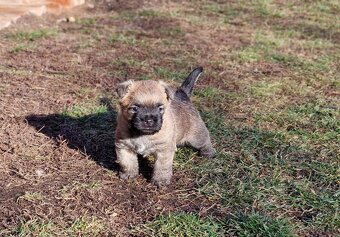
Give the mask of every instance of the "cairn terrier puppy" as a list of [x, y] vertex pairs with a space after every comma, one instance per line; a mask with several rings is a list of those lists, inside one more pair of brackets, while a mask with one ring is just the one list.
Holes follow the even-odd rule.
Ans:
[[175, 90], [170, 87], [165, 83], [161, 81], [145, 80], [147, 81], [127, 81], [119, 84], [116, 90], [119, 98], [117, 124], [115, 143], [117, 156], [117, 163], [119, 163], [121, 169], [119, 175], [123, 179], [131, 179], [138, 175], [139, 170], [137, 155], [147, 156], [152, 155], [156, 156], [152, 178], [152, 183], [159, 187], [170, 184], [173, 171], [172, 170], [173, 160], [177, 146], [182, 145], [189, 145], [198, 150], [201, 156], [208, 157], [213, 157], [215, 152], [212, 146], [208, 130], [205, 125], [198, 112], [192, 104], [190, 99], [195, 83], [203, 71], [202, 66], [192, 71], [180, 87]]

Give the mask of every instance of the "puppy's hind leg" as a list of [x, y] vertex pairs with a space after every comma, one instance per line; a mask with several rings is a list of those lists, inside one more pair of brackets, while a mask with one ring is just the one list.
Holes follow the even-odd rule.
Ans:
[[216, 151], [213, 147], [211, 141], [209, 133], [206, 127], [204, 126], [202, 126], [196, 134], [190, 138], [188, 142], [191, 146], [199, 151], [200, 156], [206, 157], [209, 158], [213, 158], [215, 155]]
[[119, 177], [124, 180], [129, 179], [131, 179], [137, 176], [139, 171], [137, 154], [133, 153], [133, 152], [126, 149], [117, 148], [116, 150], [117, 156], [117, 164], [118, 162], [120, 166], [120, 170]]

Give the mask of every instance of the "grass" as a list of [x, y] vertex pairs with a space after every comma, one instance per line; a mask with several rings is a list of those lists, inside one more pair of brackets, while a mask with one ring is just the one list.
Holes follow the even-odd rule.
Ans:
[[57, 116], [66, 121], [64, 123], [68, 126], [78, 129], [77, 134], [72, 134], [79, 138], [76, 139], [82, 138], [87, 141], [85, 145], [83, 143], [81, 147], [78, 140], [74, 145], [80, 149], [85, 153], [89, 152], [94, 149], [98, 154], [92, 156], [96, 156], [99, 154], [98, 147], [106, 144], [107, 147], [111, 147], [115, 145], [112, 143], [111, 139], [113, 140], [115, 127], [116, 126], [115, 119], [115, 111], [108, 105], [103, 102], [99, 102], [96, 100], [90, 100], [85, 103], [74, 105], [66, 109]]
[[291, 237], [296, 236], [292, 230], [292, 226], [285, 220], [276, 220], [266, 216], [263, 216], [257, 213], [253, 213], [247, 216], [239, 216], [229, 219], [227, 225], [228, 233], [234, 235], [242, 237], [268, 236], [273, 237]]
[[72, 224], [66, 232], [70, 235], [72, 235], [76, 234], [82, 236], [100, 236], [100, 235], [105, 228], [105, 225], [98, 219], [94, 217], [82, 216], [74, 220]]
[[174, 161], [174, 167], [180, 169], [185, 169], [192, 166], [195, 158], [197, 155], [197, 153], [190, 149], [182, 148], [178, 148], [177, 152], [176, 153], [176, 158]]
[[9, 51], [12, 53], [18, 53], [24, 51], [31, 50], [35, 47], [29, 44], [19, 44], [17, 45]]
[[77, 193], [80, 193], [85, 190], [90, 192], [94, 192], [100, 190], [101, 188], [101, 184], [97, 182], [81, 183], [76, 181], [64, 186], [58, 191], [63, 198], [71, 198], [77, 195]]
[[144, 9], [146, 10], [139, 11], [138, 14], [139, 17], [147, 17], [145, 18], [159, 17], [164, 16], [164, 13], [160, 11], [157, 11], [153, 9]]
[[184, 236], [188, 237], [201, 236], [217, 237], [220, 236], [230, 236], [251, 237], [260, 236], [283, 237], [292, 237], [296, 236], [293, 231], [293, 227], [287, 220], [281, 219], [275, 219], [255, 213], [248, 215], [241, 215], [225, 219], [226, 220], [215, 220], [211, 218], [199, 218], [196, 214], [188, 213], [170, 213], [170, 214], [157, 217], [156, 219], [136, 228], [135, 232], [139, 234], [143, 233], [149, 236], [167, 236], [171, 237]]
[[43, 28], [39, 29], [38, 29], [30, 31], [19, 31], [12, 34], [8, 35], [9, 38], [12, 38], [18, 41], [36, 41], [40, 39], [52, 37], [57, 35], [58, 33], [59, 32], [55, 29]]
[[[43, 78], [45, 83], [52, 79], [26, 65], [14, 65], [21, 51], [36, 56], [30, 49], [43, 39], [48, 39], [62, 32], [75, 38], [68, 49], [85, 49], [76, 52], [82, 60], [77, 66], [74, 73], [59, 76], [71, 81], [78, 81], [74, 74], [84, 76], [85, 85], [75, 83], [76, 90], [72, 92], [74, 100], [59, 113], [54, 114], [46, 131], [53, 130], [52, 137], [58, 141], [59, 135], [68, 141], [68, 148], [76, 149], [99, 164], [104, 160], [114, 158], [114, 146], [115, 114], [114, 109], [98, 100], [99, 96], [112, 93], [117, 81], [128, 79], [160, 79], [172, 84], [180, 84], [194, 65], [203, 65], [205, 69], [204, 75], [199, 79], [192, 98], [209, 130], [217, 153], [216, 158], [209, 160], [198, 158], [198, 153], [189, 148], [179, 148], [174, 163], [174, 186], [167, 190], [153, 190], [148, 182], [144, 187], [140, 178], [125, 185], [113, 176], [96, 170], [101, 175], [99, 180], [73, 180], [56, 190], [60, 203], [84, 195], [95, 199], [106, 192], [112, 195], [114, 213], [120, 215], [119, 208], [115, 209], [122, 201], [126, 222], [117, 224], [124, 229], [137, 225], [131, 233], [138, 235], [160, 236], [339, 236], [339, 160], [340, 118], [338, 102], [340, 73], [338, 63], [340, 59], [338, 1], [283, 1], [265, 0], [217, 1], [204, 0], [152, 4], [136, 9], [131, 8], [98, 14], [89, 12], [86, 18], [77, 18], [74, 24], [61, 24], [60, 29], [43, 28], [22, 30], [6, 36], [15, 42], [9, 47], [11, 56], [0, 70], [5, 75], [20, 76], [26, 80], [32, 75]], [[33, 214], [31, 219], [22, 220], [10, 234], [14, 236], [100, 236], [107, 230], [110, 220], [101, 212], [93, 208], [91, 214], [84, 214], [63, 222], [56, 219], [45, 219]], [[39, 205], [48, 199], [48, 193], [37, 191], [30, 191], [19, 197], [17, 202]], [[205, 203], [211, 203], [210, 212], [203, 214], [190, 206], [197, 202], [196, 197], [203, 197]], [[0, 86], [0, 92], [8, 97], [26, 92], [12, 89], [10, 84]], [[187, 189], [181, 183], [194, 183], [189, 198], [185, 195], [179, 200], [176, 193]], [[118, 197], [126, 188], [129, 195], [122, 199]], [[40, 153], [41, 146], [31, 157], [44, 157]], [[61, 60], [56, 57], [48, 61], [52, 69], [54, 61]], [[47, 156], [52, 158], [42, 162], [52, 162], [57, 153]], [[28, 150], [17, 157], [30, 157]], [[105, 189], [105, 185], [112, 185], [112, 191]], [[147, 204], [141, 204], [145, 197]], [[85, 204], [91, 206], [91, 199]], [[171, 201], [163, 201], [168, 196]], [[135, 196], [139, 200], [133, 204]]]
[[132, 58], [121, 58], [123, 59], [114, 60], [116, 61], [112, 62], [120, 68], [125, 66], [132, 67], [143, 67], [147, 66], [145, 62], [136, 60]]
[[[269, 215], [278, 216], [283, 211], [282, 207], [287, 206], [302, 213], [297, 222], [302, 222], [309, 226], [315, 226], [326, 229], [335, 229], [338, 221], [338, 204], [336, 191], [332, 187], [336, 187], [337, 171], [339, 167], [335, 153], [330, 155], [330, 160], [325, 160], [317, 155], [318, 151], [305, 146], [306, 141], [293, 143], [290, 139], [290, 134], [284, 131], [262, 131], [258, 129], [242, 127], [242, 128], [228, 126], [225, 120], [215, 113], [207, 112], [203, 115], [213, 137], [218, 143], [219, 150], [217, 158], [213, 161], [194, 166], [193, 162], [185, 163], [185, 169], [190, 169], [199, 176], [197, 180], [200, 192], [208, 196], [213, 200], [220, 201], [227, 207], [236, 211], [261, 210]], [[323, 116], [315, 118], [325, 119], [329, 122], [313, 120], [313, 125], [322, 127], [333, 131], [333, 116], [328, 114], [329, 118]], [[326, 143], [323, 139], [317, 138], [316, 141]], [[304, 112], [311, 112], [315, 109], [307, 110], [303, 109]], [[313, 115], [308, 114], [308, 118], [313, 119]], [[327, 166], [328, 161], [334, 165]], [[334, 142], [335, 136], [329, 142]], [[315, 156], [312, 162], [310, 156]], [[281, 120], [286, 120], [280, 116]], [[296, 190], [292, 194], [291, 190]]]
[[91, 103], [82, 104], [78, 105], [74, 105], [65, 109], [61, 114], [61, 115], [66, 116], [72, 118], [80, 118], [94, 114], [98, 115], [99, 114], [103, 114], [107, 113], [107, 107], [104, 105], [97, 105], [90, 102]]
[[162, 17], [167, 15], [162, 11], [157, 10], [159, 9], [143, 9], [136, 12], [134, 11], [129, 11], [129, 10], [121, 12], [119, 15], [115, 14], [110, 17], [113, 19], [122, 19], [126, 20], [131, 21], [143, 18], [147, 18]]
[[149, 222], [137, 229], [137, 233], [139, 234], [143, 233], [149, 236], [157, 236], [180, 237], [189, 237], [200, 236], [213, 237], [224, 236], [224, 232], [220, 223], [210, 218], [203, 219], [199, 217], [195, 214], [189, 213], [172, 213], [160, 216], [153, 221]]
[[162, 36], [162, 37], [166, 38], [167, 37], [174, 38], [183, 37], [185, 36], [185, 32], [182, 28], [178, 27], [177, 27], [173, 26], [175, 27], [170, 27], [162, 28], [158, 29], [158, 31]]
[[187, 76], [187, 72], [181, 71], [183, 72], [181, 72], [174, 70], [162, 67], [158, 67], [154, 69], [154, 71], [157, 77], [164, 80], [177, 81], [182, 81]]
[[20, 237], [34, 236], [43, 237], [68, 236], [101, 236], [106, 229], [106, 227], [103, 222], [98, 219], [94, 217], [90, 217], [85, 215], [80, 217], [73, 220], [70, 226], [62, 226], [51, 221], [46, 220], [42, 219], [34, 219], [26, 221], [22, 221], [19, 227], [12, 234], [6, 235], [9, 237], [15, 236]]
[[134, 45], [137, 41], [137, 40], [134, 35], [130, 32], [123, 32], [119, 33], [115, 33], [109, 37], [109, 42], [114, 43], [122, 43], [130, 45]]
[[19, 197], [18, 200], [25, 200], [31, 202], [42, 201], [44, 198], [43, 194], [42, 194], [38, 192], [25, 192], [25, 194]]
[[19, 43], [9, 50], [9, 52], [14, 54], [19, 53], [23, 51], [31, 51], [37, 48], [39, 46], [34, 43], [42, 39], [47, 39], [53, 37], [54, 37], [59, 33], [57, 29], [51, 28], [40, 28], [42, 29], [38, 29], [29, 31], [19, 31], [12, 33], [6, 35], [7, 38], [12, 39], [13, 39]]
[[25, 222], [22, 222], [20, 226], [18, 228], [15, 234], [16, 235], [8, 235], [10, 236], [14, 236], [23, 237], [30, 236], [49, 237], [56, 236], [56, 234], [58, 230], [58, 228], [54, 223], [47, 221], [37, 219], [33, 219]]
[[253, 94], [255, 96], [263, 98], [263, 97], [266, 98], [270, 97], [280, 92], [282, 92], [282, 83], [279, 82], [269, 83], [263, 81], [258, 84], [255, 85], [250, 88], [251, 94]]
[[294, 136], [294, 135], [299, 136], [303, 143], [317, 142], [319, 141], [332, 143], [333, 141], [337, 140], [340, 132], [339, 129], [340, 126], [339, 119], [340, 114], [336, 106], [328, 105], [325, 103], [315, 101], [311, 103], [307, 103], [300, 106], [290, 108], [280, 113], [272, 114], [265, 114], [257, 115], [257, 119], [259, 122], [275, 124], [279, 127], [289, 135]]
[[96, 18], [77, 18], [75, 22], [78, 24], [79, 24], [83, 25], [88, 26], [96, 24], [97, 20], [98, 21]]

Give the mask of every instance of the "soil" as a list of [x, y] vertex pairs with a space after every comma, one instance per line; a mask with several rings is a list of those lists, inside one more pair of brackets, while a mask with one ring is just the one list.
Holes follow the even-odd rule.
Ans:
[[[109, 112], [79, 119], [65, 116], [60, 113], [65, 108], [93, 98], [99, 94], [111, 94], [116, 84], [125, 79], [112, 73], [115, 69], [111, 62], [121, 55], [129, 54], [138, 60], [147, 54], [137, 47], [123, 48], [119, 44], [113, 45], [101, 38], [90, 50], [87, 48], [79, 50], [80, 44], [86, 36], [87, 26], [62, 22], [57, 26], [60, 33], [56, 38], [42, 38], [32, 49], [28, 47], [14, 54], [11, 50], [19, 43], [7, 36], [21, 30], [34, 29], [41, 27], [54, 28], [57, 20], [69, 16], [95, 16], [115, 11], [132, 10], [143, 6], [143, 1], [103, 1], [90, 8], [85, 6], [77, 8], [63, 15], [46, 15], [40, 18], [29, 16], [22, 18], [14, 25], [1, 31], [0, 76], [1, 83], [0, 112], [0, 229], [14, 229], [26, 221], [38, 218], [51, 221], [66, 228], [76, 218], [84, 215], [93, 216], [105, 220], [111, 220], [110, 229], [105, 235], [110, 236], [127, 236], [130, 229], [160, 215], [173, 211], [181, 211], [196, 212], [203, 216], [213, 214], [220, 215], [224, 212], [215, 204], [197, 192], [194, 178], [183, 171], [177, 170], [170, 186], [164, 189], [158, 189], [149, 183], [151, 167], [145, 160], [141, 160], [142, 174], [134, 181], [122, 181], [117, 176], [118, 168], [115, 162], [114, 140], [115, 110], [107, 99], [101, 101], [109, 107]], [[126, 27], [121, 20], [109, 20], [100, 18], [97, 22], [97, 30], [101, 31], [109, 30], [114, 24], [117, 28]], [[160, 27], [161, 22], [156, 20], [142, 23], [147, 34]], [[31, 193], [39, 193], [43, 197], [32, 200], [24, 197]], [[133, 77], [141, 72], [127, 69], [127, 74]], [[90, 127], [90, 135], [82, 132], [84, 126]], [[88, 93], [78, 93], [82, 88], [90, 88]], [[101, 127], [98, 121], [109, 124], [109, 127]], [[88, 184], [97, 184], [100, 188], [89, 188]], [[169, 22], [170, 26], [177, 26], [178, 22]], [[156, 31], [154, 37], [159, 37], [160, 33]], [[29, 41], [24, 41], [29, 46]]]

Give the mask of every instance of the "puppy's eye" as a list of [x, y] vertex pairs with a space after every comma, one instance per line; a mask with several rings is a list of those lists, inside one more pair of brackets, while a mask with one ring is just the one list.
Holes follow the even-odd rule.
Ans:
[[135, 105], [134, 104], [133, 106], [129, 107], [128, 111], [129, 109], [129, 112], [136, 113], [138, 111], [139, 107]]
[[164, 113], [164, 105], [160, 105], [159, 104], [158, 109], [160, 113]]

